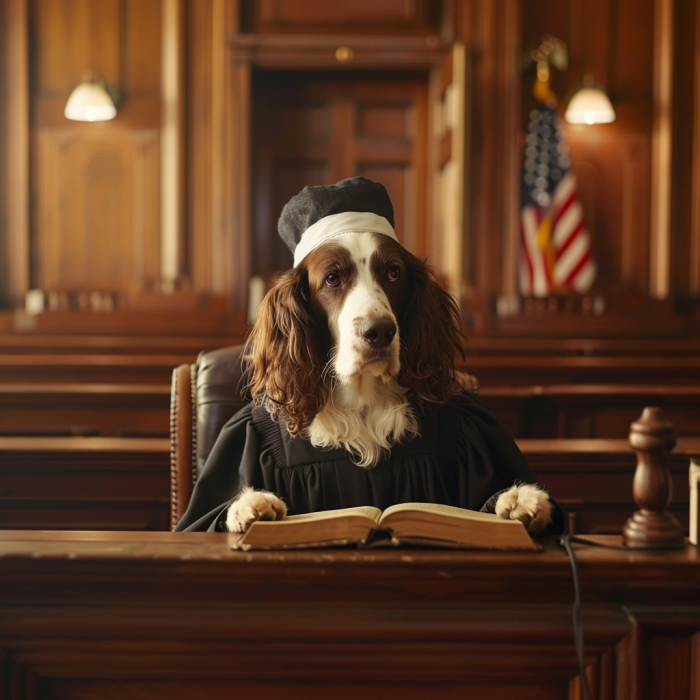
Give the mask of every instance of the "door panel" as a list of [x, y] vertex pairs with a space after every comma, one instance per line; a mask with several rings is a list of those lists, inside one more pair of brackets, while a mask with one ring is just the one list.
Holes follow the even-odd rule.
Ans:
[[341, 76], [328, 74], [261, 71], [254, 78], [253, 135], [254, 229], [253, 272], [266, 277], [291, 265], [292, 256], [276, 234], [277, 221], [285, 203], [306, 185], [329, 184], [345, 178], [360, 175], [384, 183], [394, 204], [397, 236], [407, 248], [420, 255], [426, 251], [427, 131], [427, 75], [346, 74]]

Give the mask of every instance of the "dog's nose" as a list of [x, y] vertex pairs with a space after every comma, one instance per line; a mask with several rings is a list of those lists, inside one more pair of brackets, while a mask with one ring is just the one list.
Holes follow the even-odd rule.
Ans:
[[395, 322], [389, 318], [367, 318], [361, 323], [359, 331], [362, 338], [372, 347], [377, 349], [387, 347], [392, 341], [396, 333], [397, 329]]

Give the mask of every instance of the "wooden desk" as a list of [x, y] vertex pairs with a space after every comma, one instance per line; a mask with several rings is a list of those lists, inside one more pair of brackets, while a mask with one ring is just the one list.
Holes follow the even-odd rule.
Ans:
[[[572, 697], [577, 671], [571, 624], [572, 581], [568, 557], [551, 542], [543, 553], [454, 552], [413, 550], [377, 551], [331, 550], [256, 554], [231, 552], [225, 534], [0, 532], [0, 637], [5, 683], [0, 685], [0, 698], [169, 698], [229, 697], [280, 698], [429, 698], [548, 699]], [[584, 597], [587, 663], [598, 698], [697, 698], [700, 661], [700, 557], [695, 546], [679, 552], [634, 552], [578, 547], [578, 556]]]

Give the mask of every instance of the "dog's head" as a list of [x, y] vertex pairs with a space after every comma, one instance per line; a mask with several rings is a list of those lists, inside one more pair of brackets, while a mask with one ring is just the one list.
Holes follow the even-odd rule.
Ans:
[[459, 310], [454, 300], [440, 285], [429, 267], [388, 236], [369, 232], [351, 232], [325, 242], [313, 250], [294, 268], [283, 273], [263, 301], [247, 345], [248, 368], [248, 387], [254, 399], [284, 418], [287, 429], [293, 434], [301, 432], [325, 406], [334, 383], [349, 384], [363, 376], [379, 377], [386, 382], [393, 379], [409, 390], [410, 399], [419, 402], [444, 403], [463, 389], [455, 377], [454, 361], [456, 353], [465, 358]]

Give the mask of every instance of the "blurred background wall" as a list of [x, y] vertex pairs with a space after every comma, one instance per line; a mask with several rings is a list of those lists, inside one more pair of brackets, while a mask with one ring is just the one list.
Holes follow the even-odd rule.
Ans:
[[[250, 276], [268, 277], [291, 262], [276, 237], [276, 220], [285, 201], [302, 187], [360, 174], [384, 182], [395, 202], [398, 236], [416, 254], [429, 256], [464, 307], [465, 320], [477, 333], [523, 322], [537, 333], [554, 317], [558, 326], [627, 322], [649, 323], [650, 313], [662, 325], [677, 317], [694, 327], [700, 282], [700, 178], [698, 16], [694, 0], [388, 0], [345, 3], [293, 0], [2, 0], [2, 84], [0, 94], [0, 300], [6, 309], [24, 305], [27, 290], [42, 290], [46, 308], [148, 309], [173, 299], [215, 299], [233, 314], [245, 314]], [[552, 70], [551, 87], [559, 98], [560, 114], [587, 75], [607, 90], [618, 118], [611, 124], [563, 125], [599, 273], [588, 295], [555, 294], [545, 299], [523, 299], [518, 293], [521, 171], [535, 67], [529, 56], [546, 32], [567, 45], [568, 67]], [[118, 116], [109, 122], [68, 121], [62, 112], [72, 90], [84, 80], [101, 81], [115, 99]]]

